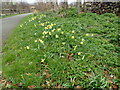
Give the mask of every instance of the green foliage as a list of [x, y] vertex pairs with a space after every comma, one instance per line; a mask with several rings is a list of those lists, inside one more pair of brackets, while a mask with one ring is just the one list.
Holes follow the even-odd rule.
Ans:
[[23, 83], [22, 87], [25, 88], [32, 85], [35, 85], [35, 88], [43, 88], [41, 87], [48, 88], [46, 87], [52, 88], [61, 87], [70, 88], [74, 88], [77, 86], [84, 88], [92, 88], [90, 89], [99, 88], [106, 88], [113, 87], [113, 83], [119, 86], [120, 72], [119, 74], [120, 67], [119, 66], [120, 61], [118, 60], [119, 50], [118, 44], [117, 42], [118, 26], [117, 19], [119, 18], [112, 14], [107, 14], [103, 15], [99, 15], [92, 13], [83, 13], [77, 16], [73, 13], [76, 12], [73, 8], [65, 12], [67, 13], [67, 18], [61, 18], [57, 13], [53, 13], [47, 12], [43, 14], [33, 14], [23, 19], [20, 25], [18, 26], [9, 39], [3, 50], [4, 55], [3, 56], [3, 75], [8, 80], [12, 81], [12, 87], [16, 88], [17, 87], [16, 83]]

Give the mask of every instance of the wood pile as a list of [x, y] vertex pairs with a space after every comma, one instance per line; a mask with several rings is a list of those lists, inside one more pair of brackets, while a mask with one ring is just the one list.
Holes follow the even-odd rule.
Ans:
[[120, 2], [92, 2], [91, 8], [92, 6], [91, 12], [99, 14], [110, 13], [114, 13], [118, 15], [120, 15]]

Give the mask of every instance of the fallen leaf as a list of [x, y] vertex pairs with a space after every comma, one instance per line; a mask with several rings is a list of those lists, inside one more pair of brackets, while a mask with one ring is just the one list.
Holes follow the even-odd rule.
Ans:
[[50, 87], [50, 82], [48, 81], [46, 81], [48, 87]]
[[81, 86], [77, 86], [74, 88], [83, 88]]
[[114, 83], [113, 88], [114, 90], [118, 90], [118, 86], [115, 84]]
[[42, 84], [42, 87], [46, 87], [46, 85], [44, 84]]
[[30, 89], [33, 89], [35, 86], [36, 85], [32, 85], [27, 87]]
[[46, 78], [49, 78], [51, 76], [48, 72], [46, 75]]

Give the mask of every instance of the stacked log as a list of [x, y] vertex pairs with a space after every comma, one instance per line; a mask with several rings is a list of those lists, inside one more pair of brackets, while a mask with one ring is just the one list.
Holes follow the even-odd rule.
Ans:
[[110, 13], [114, 13], [118, 15], [120, 15], [120, 2], [94, 2], [93, 1], [92, 6], [91, 12], [99, 14]]

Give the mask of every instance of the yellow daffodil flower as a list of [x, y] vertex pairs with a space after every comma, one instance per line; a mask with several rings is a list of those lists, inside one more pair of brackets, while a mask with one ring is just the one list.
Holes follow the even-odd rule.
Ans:
[[82, 41], [86, 41], [83, 39], [82, 37]]
[[37, 40], [34, 41], [37, 42]]
[[29, 46], [25, 47], [28, 49], [29, 49]]
[[83, 42], [80, 42], [80, 44], [83, 44]]
[[44, 43], [44, 41], [40, 39], [38, 40], [42, 43]]
[[89, 34], [86, 34], [86, 36], [89, 36]]
[[41, 37], [44, 38], [44, 36]]
[[63, 45], [65, 45], [65, 42], [62, 42]]
[[61, 34], [64, 34], [64, 32], [61, 32]]
[[72, 31], [72, 33], [75, 33], [75, 31]]
[[41, 62], [44, 62], [45, 60], [46, 59], [41, 59]]
[[51, 31], [54, 32], [56, 30], [54, 29]]
[[77, 46], [78, 45], [74, 46], [74, 50], [76, 50]]
[[54, 37], [59, 38], [59, 36], [57, 35]]
[[49, 32], [44, 31], [42, 34], [44, 35], [48, 33]]
[[48, 29], [48, 27], [45, 27], [45, 29]]
[[57, 31], [60, 31], [61, 29], [62, 28], [58, 28]]
[[70, 37], [73, 39], [74, 39], [74, 36]]
[[78, 52], [78, 55], [81, 55], [81, 52]]
[[36, 33], [33, 34], [36, 35]]
[[91, 34], [91, 36], [94, 36], [94, 34]]
[[51, 31], [50, 33], [49, 31], [49, 35], [52, 35]]

